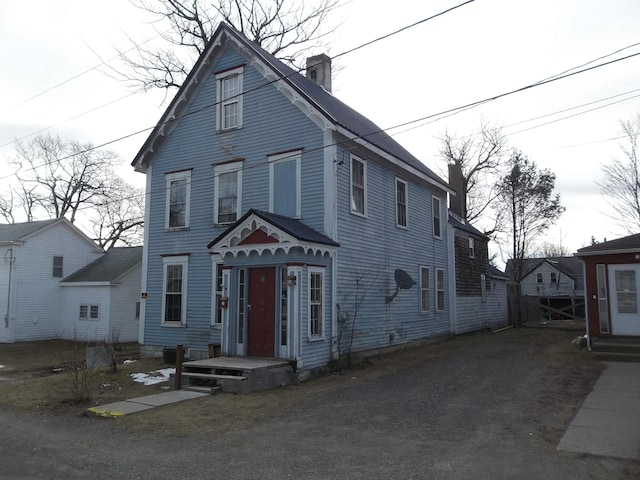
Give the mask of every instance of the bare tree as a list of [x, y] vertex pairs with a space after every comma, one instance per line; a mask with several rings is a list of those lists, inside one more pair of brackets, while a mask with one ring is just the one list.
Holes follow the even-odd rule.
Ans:
[[524, 259], [528, 257], [535, 239], [552, 225], [566, 209], [560, 203], [560, 194], [553, 194], [555, 183], [555, 175], [547, 169], [539, 171], [535, 163], [527, 158], [522, 152], [514, 151], [509, 160], [509, 173], [501, 179], [498, 185], [500, 202], [496, 207], [508, 213], [510, 220], [509, 229], [512, 242], [511, 258], [514, 260], [513, 265], [514, 280], [519, 283], [522, 278]]
[[28, 206], [28, 216], [33, 217], [36, 207], [52, 218], [67, 217], [71, 222], [75, 222], [79, 210], [82, 206], [102, 202], [108, 194], [114, 174], [113, 169], [116, 163], [117, 155], [113, 152], [93, 149], [92, 144], [81, 144], [75, 141], [64, 140], [57, 136], [46, 135], [36, 137], [28, 143], [16, 142], [16, 157], [10, 161], [16, 168], [16, 177], [22, 185], [22, 202]]
[[[505, 162], [507, 143], [505, 136], [500, 128], [481, 122], [479, 134], [460, 137], [453, 137], [447, 130], [440, 139], [441, 144], [440, 155], [450, 167], [450, 182], [451, 172], [457, 169], [461, 177], [462, 198], [456, 198], [455, 201], [460, 203], [463, 218], [471, 223], [484, 216], [486, 218], [491, 211], [490, 207], [496, 200], [498, 192], [495, 186]], [[497, 230], [497, 218], [492, 218], [494, 226], [490, 230]]]
[[94, 239], [99, 246], [105, 249], [109, 249], [117, 244], [128, 246], [141, 245], [143, 240], [144, 210], [144, 191], [128, 184], [118, 177], [111, 186], [111, 190], [102, 203], [97, 204], [90, 217]]
[[617, 223], [629, 233], [637, 233], [640, 229], [640, 162], [638, 146], [638, 141], [640, 134], [640, 113], [634, 119], [621, 122], [621, 126], [626, 138], [626, 144], [620, 145], [623, 153], [622, 158], [613, 160], [609, 163], [602, 166], [603, 177], [597, 183], [606, 199], [614, 210]]
[[224, 21], [266, 50], [285, 62], [294, 65], [298, 64], [303, 51], [321, 47], [328, 32], [324, 30], [329, 14], [340, 5], [340, 0], [313, 0], [302, 2], [294, 0], [220, 0], [213, 2], [205, 0], [130, 0], [134, 5], [150, 14], [162, 45], [156, 47], [154, 42], [139, 44], [129, 37], [130, 47], [117, 51], [124, 63], [123, 69], [114, 68], [112, 72], [120, 79], [127, 82], [135, 89], [147, 90], [151, 88], [172, 89], [180, 86], [197, 59], [203, 52], [219, 22]]
[[549, 242], [545, 242], [537, 249], [532, 252], [535, 258], [546, 258], [565, 257], [570, 255], [570, 252], [565, 245], [560, 242], [556, 244]]

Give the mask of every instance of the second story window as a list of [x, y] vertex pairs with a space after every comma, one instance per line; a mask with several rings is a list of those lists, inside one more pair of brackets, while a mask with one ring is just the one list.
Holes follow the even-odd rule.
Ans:
[[351, 159], [351, 212], [362, 215], [366, 215], [366, 163], [356, 157], [352, 156]]
[[396, 225], [400, 227], [407, 227], [408, 221], [408, 203], [407, 199], [408, 195], [408, 186], [407, 182], [402, 179], [396, 178]]
[[165, 228], [170, 229], [188, 228], [189, 224], [189, 207], [191, 170], [184, 171], [167, 174], [166, 177], [167, 192], [166, 197], [166, 213]]
[[536, 275], [536, 280], [538, 284], [544, 283], [543, 282], [543, 274], [540, 272], [539, 271]]
[[441, 238], [441, 203], [439, 197], [433, 196], [432, 198], [433, 232], [433, 236], [437, 238]]
[[474, 239], [473, 237], [469, 237], [468, 241], [469, 243], [469, 257], [471, 258], [475, 258], [475, 244]]
[[243, 110], [243, 67], [239, 67], [228, 70], [216, 74], [217, 84], [217, 130], [221, 131], [238, 128], [242, 128]]
[[242, 161], [228, 163], [214, 166], [214, 206], [214, 224], [227, 224], [235, 222], [238, 218], [241, 210]]
[[290, 217], [300, 218], [301, 214], [301, 166], [302, 150], [297, 150], [280, 153], [268, 156], [270, 181], [270, 212]]
[[54, 256], [53, 259], [53, 269], [52, 276], [58, 278], [64, 277], [63, 276], [63, 257], [61, 256]]

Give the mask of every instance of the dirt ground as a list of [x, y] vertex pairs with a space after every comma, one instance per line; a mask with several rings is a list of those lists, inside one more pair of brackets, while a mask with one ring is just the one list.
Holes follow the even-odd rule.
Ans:
[[[556, 446], [604, 367], [593, 354], [570, 343], [581, 332], [542, 328], [518, 328], [495, 334], [480, 332], [416, 346], [365, 361], [358, 368], [326, 374], [303, 383], [247, 395], [220, 394], [174, 404], [115, 419], [96, 418], [85, 414], [88, 404], [69, 403], [67, 373], [58, 371], [59, 343], [0, 345], [0, 406], [0, 421], [3, 425], [0, 448], [4, 460], [0, 478], [187, 478], [355, 478], [508, 479], [640, 479], [640, 462], [559, 452]], [[98, 388], [94, 401], [103, 403], [162, 391], [162, 386], [144, 386], [133, 383], [127, 373], [148, 371], [162, 367], [161, 358], [120, 365], [118, 374], [104, 374], [100, 381], [114, 386]], [[133, 347], [120, 358], [136, 356]]]

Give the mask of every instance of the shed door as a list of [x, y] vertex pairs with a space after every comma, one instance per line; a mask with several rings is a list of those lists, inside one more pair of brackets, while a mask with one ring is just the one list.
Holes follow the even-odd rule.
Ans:
[[248, 298], [249, 304], [247, 356], [274, 357], [275, 353], [275, 285], [276, 279], [275, 268], [255, 268], [249, 270], [249, 291]]
[[638, 300], [638, 283], [640, 280], [640, 266], [636, 265], [609, 265], [609, 294], [611, 306], [611, 324], [612, 334], [617, 335], [640, 335], [640, 314]]

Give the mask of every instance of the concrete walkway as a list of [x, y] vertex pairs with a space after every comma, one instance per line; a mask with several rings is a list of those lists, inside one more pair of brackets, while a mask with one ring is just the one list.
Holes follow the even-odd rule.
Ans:
[[558, 445], [558, 450], [627, 459], [640, 460], [640, 363], [604, 362], [607, 366], [596, 383], [592, 391], [587, 397]]
[[198, 392], [185, 390], [174, 390], [147, 396], [139, 397], [127, 400], [90, 408], [88, 410], [91, 414], [104, 417], [118, 417], [147, 410], [160, 406], [209, 395], [209, 393]]

